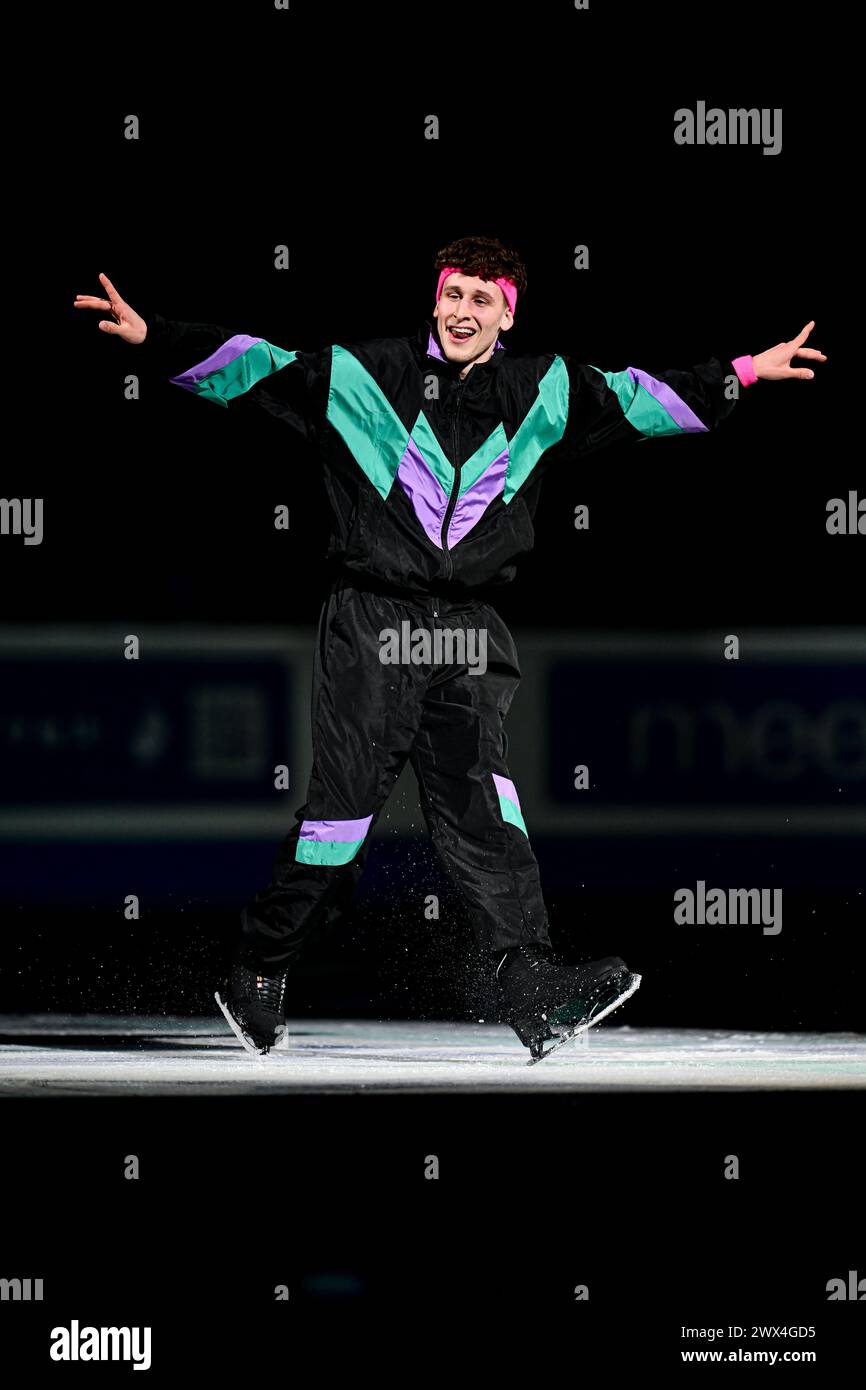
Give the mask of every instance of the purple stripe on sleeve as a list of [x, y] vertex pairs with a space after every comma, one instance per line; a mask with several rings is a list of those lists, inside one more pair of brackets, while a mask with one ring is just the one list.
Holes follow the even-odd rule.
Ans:
[[629, 366], [628, 370], [632, 377], [648, 390], [682, 429], [692, 432], [708, 430], [707, 428], [680, 397], [667, 385], [659, 381], [643, 370]]
[[492, 774], [495, 785], [499, 794], [508, 798], [520, 809], [519, 799], [513, 781], [503, 776], [494, 773]]
[[426, 534], [433, 544], [441, 549], [441, 528], [449, 499], [428, 467], [411, 435], [399, 466], [397, 476], [401, 485], [409, 497], [416, 515]]
[[170, 378], [171, 383], [189, 388], [207, 376], [227, 366], [254, 345], [263, 341], [261, 337], [253, 337], [246, 335], [235, 335], [226, 341], [212, 354], [180, 375]]
[[327, 820], [321, 821], [303, 820], [299, 838], [303, 840], [319, 842], [351, 842], [364, 838], [372, 820], [372, 815], [354, 820]]
[[448, 529], [448, 541], [449, 547], [460, 541], [478, 522], [486, 509], [496, 496], [503, 493], [505, 477], [509, 455], [507, 446], [491, 463], [472, 487], [467, 490], [457, 503]]

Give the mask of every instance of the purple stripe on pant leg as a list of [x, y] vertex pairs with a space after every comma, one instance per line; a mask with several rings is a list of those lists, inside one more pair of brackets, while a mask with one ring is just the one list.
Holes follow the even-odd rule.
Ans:
[[434, 545], [441, 548], [441, 527], [448, 504], [448, 497], [428, 467], [416, 444], [411, 437], [400, 462], [397, 475], [400, 483], [410, 499], [416, 515], [425, 532]]
[[327, 820], [319, 821], [303, 820], [299, 839], [321, 842], [350, 842], [364, 838], [372, 820], [372, 815], [354, 820]]
[[703, 424], [686, 403], [668, 386], [642, 370], [629, 366], [628, 370], [632, 377], [645, 387], [667, 411], [680, 427], [688, 431], [707, 431], [707, 426]]
[[507, 778], [497, 774], [492, 774], [495, 785], [499, 794], [507, 797], [520, 809], [519, 799], [513, 781]]
[[235, 335], [224, 343], [210, 356], [181, 374], [170, 379], [172, 384], [190, 386], [207, 376], [223, 368], [240, 356], [254, 345], [263, 341], [261, 337], [251, 337], [247, 335]]
[[467, 490], [458, 502], [453, 513], [448, 532], [448, 541], [449, 547], [459, 542], [466, 533], [474, 527], [495, 497], [502, 494], [509, 455], [507, 447], [492, 462], [472, 487]]

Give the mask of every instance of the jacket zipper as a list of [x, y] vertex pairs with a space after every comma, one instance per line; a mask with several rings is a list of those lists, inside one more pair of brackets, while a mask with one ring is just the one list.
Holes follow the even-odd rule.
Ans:
[[462, 395], [463, 380], [459, 378], [455, 384], [456, 402], [452, 425], [452, 445], [455, 477], [445, 516], [442, 524], [440, 536], [446, 564], [444, 579], [452, 578], [453, 570], [453, 564], [447, 542], [447, 535], [449, 524], [455, 508], [460, 485], [461, 471], [462, 466], [459, 461], [458, 426], [459, 411]]

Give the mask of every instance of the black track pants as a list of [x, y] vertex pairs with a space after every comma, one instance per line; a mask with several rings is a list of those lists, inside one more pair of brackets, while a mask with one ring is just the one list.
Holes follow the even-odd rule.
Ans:
[[[242, 912], [241, 955], [267, 974], [292, 964], [316, 924], [347, 911], [364, 867], [372, 829], [408, 757], [416, 775], [425, 822], [448, 875], [462, 893], [479, 948], [493, 952], [530, 941], [548, 942], [548, 921], [538, 871], [507, 764], [507, 739], [502, 726], [520, 679], [515, 643], [508, 629], [491, 604], [437, 599], [407, 600], [366, 589], [336, 586], [323, 605], [319, 624], [312, 693], [313, 763], [306, 804], [296, 812], [296, 823], [278, 848], [271, 881]], [[384, 663], [380, 658], [386, 628], [398, 636], [397, 655], [428, 655], [430, 660]], [[419, 648], [421, 629], [431, 633], [431, 652]], [[439, 653], [433, 645], [435, 629], [441, 629]]]

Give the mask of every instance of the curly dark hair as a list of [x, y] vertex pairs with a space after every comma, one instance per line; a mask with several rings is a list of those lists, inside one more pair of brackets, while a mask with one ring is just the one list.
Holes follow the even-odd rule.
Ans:
[[437, 252], [434, 265], [437, 275], [447, 266], [459, 266], [464, 274], [492, 282], [501, 276], [510, 279], [515, 283], [518, 294], [522, 296], [527, 289], [527, 275], [523, 261], [517, 252], [506, 247], [497, 239], [485, 236], [474, 236], [457, 239]]

